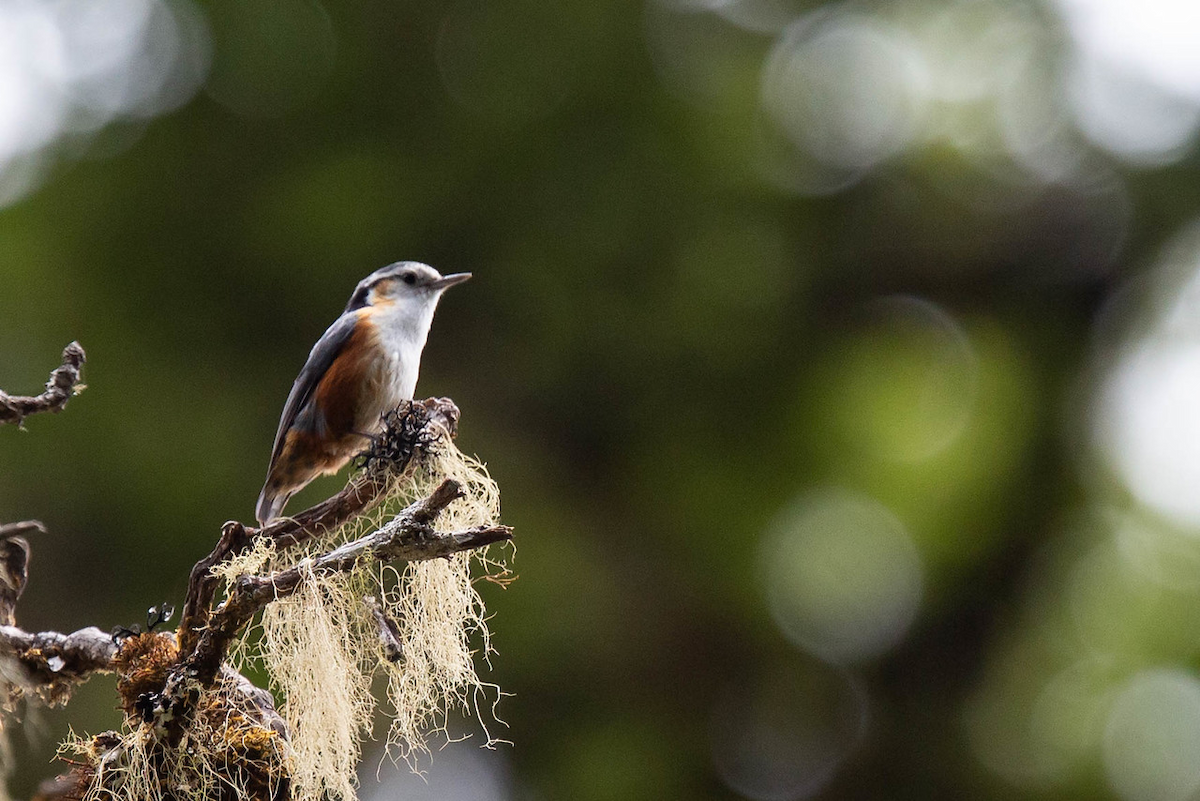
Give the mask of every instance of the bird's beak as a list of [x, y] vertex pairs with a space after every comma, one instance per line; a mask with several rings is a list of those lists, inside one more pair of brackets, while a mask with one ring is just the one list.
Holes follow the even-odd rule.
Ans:
[[429, 287], [439, 290], [443, 290], [457, 284], [464, 282], [472, 277], [472, 273], [457, 273], [445, 276], [430, 283]]

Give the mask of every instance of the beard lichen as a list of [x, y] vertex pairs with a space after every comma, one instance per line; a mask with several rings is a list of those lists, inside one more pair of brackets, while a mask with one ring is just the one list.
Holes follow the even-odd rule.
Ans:
[[[415, 756], [428, 752], [428, 737], [446, 733], [447, 715], [456, 710], [479, 719], [488, 745], [495, 743], [486, 726], [491, 710], [479, 700], [488, 696], [498, 700], [499, 689], [480, 680], [474, 663], [477, 650], [486, 661], [492, 650], [485, 609], [471, 576], [474, 567], [487, 579], [505, 582], [509, 574], [502, 558], [478, 550], [396, 568], [366, 561], [348, 572], [331, 575], [308, 574], [295, 595], [272, 602], [234, 648], [234, 666], [255, 662], [266, 670], [290, 733], [292, 797], [301, 801], [351, 801], [355, 796], [356, 770], [364, 737], [370, 736], [377, 703], [371, 692], [372, 681], [381, 674], [386, 682], [384, 713], [391, 720], [385, 738], [387, 753], [415, 764]], [[374, 511], [297, 548], [278, 554], [263, 544], [220, 568], [226, 582], [245, 573], [263, 573], [308, 565], [314, 556], [378, 530], [398, 526], [397, 516], [408, 504], [425, 497], [446, 478], [459, 481], [464, 493], [438, 516], [437, 529], [451, 532], [499, 522], [499, 491], [481, 463], [461, 453], [445, 436], [419, 452], [403, 474], [392, 478], [383, 500]], [[375, 608], [390, 622], [398, 653], [384, 653]]]
[[369, 730], [374, 703], [370, 692], [371, 676], [364, 670], [367, 660], [358, 612], [360, 576], [350, 575], [321, 576], [310, 573], [293, 596], [270, 604], [262, 614], [261, 658], [281, 702], [280, 710], [292, 734], [292, 772], [297, 799], [353, 799], [361, 738]]
[[92, 801], [171, 801], [187, 799], [210, 801], [281, 801], [290, 795], [291, 753], [285, 736], [261, 718], [261, 710], [236, 673], [222, 672], [212, 687], [201, 692], [190, 722], [177, 745], [169, 745], [145, 718], [144, 700], [161, 690], [169, 669], [179, 654], [173, 635], [165, 633], [146, 633], [124, 639], [114, 663], [119, 672], [118, 689], [126, 715], [124, 729], [87, 738], [70, 737], [60, 749], [60, 755], [75, 754], [76, 771], [59, 779], [78, 789], [61, 797]]
[[[500, 689], [479, 679], [475, 664], [476, 649], [487, 663], [493, 650], [485, 608], [471, 576], [473, 563], [478, 563], [484, 577], [504, 584], [510, 575], [502, 558], [492, 557], [484, 549], [430, 561], [408, 563], [401, 572], [390, 566], [382, 566], [377, 580], [383, 612], [395, 621], [400, 643], [400, 659], [378, 661], [387, 680], [387, 712], [391, 721], [386, 737], [387, 753], [415, 764], [415, 757], [427, 750], [426, 739], [428, 732], [445, 732], [446, 717], [454, 709], [476, 717], [484, 731], [487, 746], [496, 742], [487, 728], [487, 718], [496, 719], [492, 710], [485, 714], [479, 700], [491, 695], [493, 703], [499, 699]], [[499, 491], [483, 465], [443, 441], [414, 472], [401, 500], [406, 502], [427, 496], [443, 479], [453, 479], [463, 487], [463, 496], [452, 502], [442, 513], [438, 524], [449, 531], [496, 524], [499, 518]], [[394, 518], [382, 527], [396, 525]]]
[[[461, 453], [444, 434], [422, 444], [402, 474], [390, 474], [382, 500], [374, 510], [299, 546], [278, 551], [266, 537], [212, 570], [229, 587], [240, 577], [297, 568], [305, 575], [291, 595], [273, 600], [231, 646], [217, 683], [203, 691], [177, 745], [169, 745], [155, 725], [153, 702], [180, 654], [173, 635], [148, 633], [126, 639], [115, 662], [126, 720], [122, 731], [68, 740], [62, 748], [82, 758], [64, 779], [77, 783], [80, 801], [172, 801], [176, 799], [275, 801], [353, 801], [363, 738], [370, 735], [377, 704], [371, 690], [377, 677], [386, 682], [384, 713], [391, 719], [385, 739], [388, 754], [411, 762], [428, 750], [428, 737], [447, 734], [447, 715], [457, 711], [480, 720], [488, 746], [494, 743], [485, 719], [494, 716], [483, 698], [499, 699], [500, 689], [480, 680], [474, 657], [488, 658], [492, 650], [485, 609], [471, 573], [505, 584], [509, 576], [503, 558], [481, 549], [395, 567], [365, 559], [350, 570], [333, 574], [312, 570], [313, 557], [374, 532], [400, 526], [398, 516], [412, 502], [426, 497], [445, 479], [457, 480], [464, 492], [438, 515], [435, 527], [446, 532], [499, 523], [499, 491], [481, 463]], [[268, 720], [252, 702], [253, 688], [236, 672], [252, 665], [266, 670], [281, 719]]]

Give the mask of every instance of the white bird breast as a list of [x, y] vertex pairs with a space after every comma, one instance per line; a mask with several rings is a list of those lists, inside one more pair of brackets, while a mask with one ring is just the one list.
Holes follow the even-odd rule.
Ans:
[[392, 307], [380, 310], [372, 315], [378, 346], [385, 356], [379, 360], [380, 369], [372, 378], [372, 402], [365, 405], [362, 423], [377, 429], [380, 416], [396, 407], [400, 401], [413, 398], [420, 368], [420, 359], [427, 337], [433, 309], [412, 308], [410, 304], [397, 304]]

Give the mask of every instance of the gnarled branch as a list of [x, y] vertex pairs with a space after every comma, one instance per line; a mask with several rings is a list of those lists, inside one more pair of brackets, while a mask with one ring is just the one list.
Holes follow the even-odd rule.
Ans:
[[94, 626], [68, 634], [53, 632], [29, 633], [15, 626], [15, 606], [27, 583], [30, 546], [22, 534], [45, 531], [44, 525], [37, 520], [0, 525], [0, 672], [8, 685], [8, 704], [30, 689], [49, 702], [65, 700], [73, 688], [96, 672], [110, 671], [117, 648], [111, 637]]
[[232, 639], [267, 604], [294, 594], [308, 576], [325, 575], [350, 571], [363, 559], [418, 561], [442, 557], [512, 538], [511, 528], [506, 526], [480, 527], [461, 532], [441, 533], [432, 529], [429, 524], [450, 503], [461, 495], [461, 486], [453, 480], [446, 480], [428, 497], [412, 504], [391, 522], [375, 532], [285, 570], [264, 576], [247, 575], [239, 577], [234, 583], [228, 598], [214, 613], [200, 636], [194, 652], [184, 663], [182, 673], [204, 686], [211, 683]]
[[43, 392], [36, 396], [11, 396], [0, 389], [0, 424], [13, 423], [20, 425], [28, 415], [43, 412], [57, 412], [62, 410], [70, 399], [82, 388], [79, 384], [81, 368], [86, 359], [85, 352], [78, 342], [73, 341], [64, 350], [62, 356], [62, 365], [52, 372]]
[[65, 700], [73, 689], [96, 672], [112, 672], [112, 661], [118, 650], [111, 635], [91, 626], [69, 634], [54, 632], [30, 633], [14, 626], [0, 626], [0, 659], [6, 663], [5, 675], [16, 680], [12, 683], [21, 690], [33, 690], [46, 701], [53, 702]]
[[364, 472], [338, 494], [304, 512], [257, 529], [235, 522], [226, 523], [216, 548], [193, 568], [179, 629], [180, 655], [178, 663], [172, 668], [151, 713], [169, 743], [176, 742], [188, 724], [203, 689], [212, 686], [224, 662], [230, 643], [260, 610], [270, 603], [295, 593], [307, 577], [350, 571], [363, 559], [418, 561], [435, 558], [511, 539], [511, 529], [504, 526], [474, 528], [466, 531], [443, 533], [432, 529], [432, 523], [449, 504], [463, 494], [459, 483], [447, 479], [426, 498], [417, 501], [376, 532], [300, 563], [292, 568], [263, 576], [243, 575], [234, 581], [223, 604], [212, 610], [218, 582], [212, 568], [248, 550], [260, 538], [270, 538], [278, 550], [294, 547], [332, 530], [371, 510], [383, 497], [391, 483], [405, 471], [415, 454], [431, 452], [445, 435], [455, 435], [460, 411], [450, 399], [437, 398], [407, 402], [387, 417], [385, 430], [376, 440], [366, 458]]
[[393, 477], [403, 472], [416, 452], [432, 446], [444, 431], [450, 438], [456, 434], [460, 411], [450, 398], [432, 398], [421, 401], [409, 401], [388, 415], [388, 428], [377, 440], [362, 474], [351, 481], [342, 491], [293, 517], [282, 518], [259, 529], [234, 521], [227, 522], [213, 551], [193, 567], [179, 625], [181, 652], [186, 659], [196, 646], [199, 633], [208, 620], [218, 581], [212, 571], [214, 567], [247, 551], [257, 538], [271, 538], [278, 551], [294, 547], [330, 531], [371, 510], [378, 503]]
[[15, 606], [26, 585], [28, 574], [28, 563], [30, 555], [30, 547], [27, 540], [21, 535], [34, 532], [45, 533], [44, 525], [39, 521], [25, 521], [0, 525], [0, 625], [15, 625]]
[[[508, 526], [482, 526], [452, 533], [434, 529], [436, 518], [464, 492], [458, 483], [449, 479], [374, 532], [273, 574], [240, 576], [228, 585], [224, 601], [214, 607], [219, 580], [213, 569], [242, 554], [263, 538], [271, 540], [278, 552], [302, 545], [369, 512], [386, 496], [415, 456], [432, 453], [446, 437], [455, 435], [460, 411], [448, 398], [409, 401], [387, 417], [385, 431], [373, 444], [361, 472], [338, 494], [297, 515], [256, 528], [234, 521], [225, 524], [214, 550], [192, 568], [177, 637], [164, 633], [133, 636], [121, 644], [94, 627], [67, 635], [51, 632], [31, 634], [13, 626], [13, 608], [25, 584], [29, 547], [20, 535], [41, 529], [34, 521], [0, 526], [0, 667], [7, 673], [13, 700], [30, 690], [46, 701], [65, 700], [74, 686], [95, 672], [118, 671], [125, 713], [145, 723], [154, 736], [151, 746], [160, 756], [179, 743], [192, 722], [211, 718], [213, 699], [286, 741], [289, 735], [269, 696], [224, 664], [231, 642], [261, 609], [296, 592], [311, 578], [350, 571], [365, 561], [417, 561], [443, 557], [512, 538]], [[43, 797], [67, 797], [96, 778], [90, 762], [43, 788]], [[65, 378], [57, 370], [50, 383], [65, 391], [74, 386], [78, 368]], [[92, 742], [98, 754], [108, 745], [103, 734]], [[387, 618], [380, 608], [375, 616], [387, 628]], [[120, 748], [118, 737], [110, 747]]]

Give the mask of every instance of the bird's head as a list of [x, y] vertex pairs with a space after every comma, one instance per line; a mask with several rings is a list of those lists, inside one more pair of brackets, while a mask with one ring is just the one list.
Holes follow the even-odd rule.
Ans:
[[459, 273], [443, 276], [437, 270], [423, 263], [407, 261], [391, 264], [374, 272], [359, 282], [346, 308], [346, 312], [369, 306], [395, 305], [417, 311], [435, 306], [442, 293], [449, 287], [471, 278], [471, 273]]

